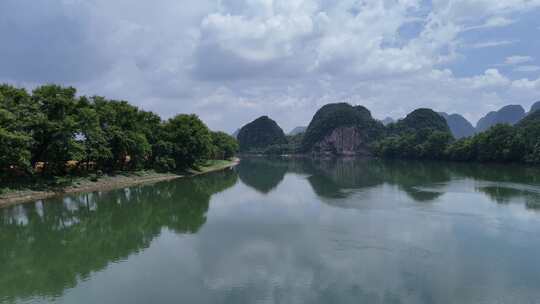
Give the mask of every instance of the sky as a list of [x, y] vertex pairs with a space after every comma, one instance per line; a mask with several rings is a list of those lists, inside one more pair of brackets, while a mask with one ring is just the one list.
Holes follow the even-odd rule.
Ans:
[[367, 106], [375, 118], [401, 117], [420, 107], [461, 114], [474, 123], [488, 112], [509, 104], [520, 104], [528, 111], [533, 102], [540, 100], [540, 0], [176, 0], [133, 1], [126, 0], [0, 0], [0, 82], [31, 89], [42, 84], [53, 83], [76, 87], [81, 95], [97, 95], [123, 100], [157, 113], [166, 119], [180, 113], [197, 113], [211, 129], [230, 132], [262, 115], [269, 115], [286, 131], [309, 122], [318, 108], [327, 103], [342, 102]]

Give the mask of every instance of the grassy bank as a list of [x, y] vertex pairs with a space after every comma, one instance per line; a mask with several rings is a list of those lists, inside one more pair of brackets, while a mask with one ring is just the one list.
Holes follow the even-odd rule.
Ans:
[[216, 160], [208, 161], [194, 168], [181, 173], [160, 173], [153, 171], [119, 172], [112, 175], [106, 175], [99, 177], [94, 175], [79, 177], [80, 176], [44, 179], [37, 179], [30, 181], [23, 181], [6, 185], [0, 185], [0, 208], [12, 205], [40, 200], [66, 194], [97, 191], [105, 191], [137, 185], [142, 184], [146, 184], [203, 174], [223, 170], [234, 166], [238, 163], [239, 159], [233, 159], [229, 160]]

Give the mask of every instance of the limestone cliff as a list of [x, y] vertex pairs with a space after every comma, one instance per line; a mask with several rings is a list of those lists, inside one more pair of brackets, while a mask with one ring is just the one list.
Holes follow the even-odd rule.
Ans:
[[371, 113], [365, 108], [361, 106], [354, 106], [344, 103], [338, 103], [325, 105], [316, 113], [304, 135], [302, 143], [302, 152], [310, 154], [337, 155], [369, 155], [368, 145], [379, 137], [384, 131], [384, 127], [382, 123], [372, 118]]
[[371, 155], [367, 148], [367, 143], [361, 130], [356, 127], [340, 127], [335, 129], [329, 134], [327, 135], [313, 146], [312, 152], [323, 155], [355, 156], [364, 156]]

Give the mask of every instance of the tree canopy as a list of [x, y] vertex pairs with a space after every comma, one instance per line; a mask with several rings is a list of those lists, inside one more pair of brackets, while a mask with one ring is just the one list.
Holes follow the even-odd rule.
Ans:
[[75, 88], [55, 85], [46, 85], [38, 87], [30, 94], [26, 90], [7, 85], [0, 85], [0, 176], [19, 174], [27, 175], [38, 174], [60, 176], [74, 172], [134, 170], [152, 168], [170, 170], [182, 170], [209, 159], [224, 159], [232, 157], [238, 148], [237, 140], [221, 132], [212, 132], [197, 116], [182, 114], [164, 122], [157, 114], [139, 109], [126, 101], [112, 100], [97, 96], [90, 97], [78, 96]]
[[267, 116], [262, 116], [242, 127], [238, 134], [238, 139], [240, 151], [246, 153], [260, 153], [265, 151], [269, 146], [283, 145], [287, 145], [287, 140], [283, 131], [274, 120], [271, 119]]

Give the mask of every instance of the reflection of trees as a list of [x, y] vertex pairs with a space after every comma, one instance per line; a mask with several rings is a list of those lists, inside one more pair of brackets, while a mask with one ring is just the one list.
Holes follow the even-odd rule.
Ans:
[[493, 185], [491, 186], [484, 186], [476, 188], [480, 191], [484, 193], [499, 204], [507, 204], [518, 198], [523, 198], [528, 209], [540, 209], [540, 193], [528, 191], [524, 189], [511, 188], [507, 186], [501, 185]]
[[526, 184], [533, 185], [540, 185], [540, 167], [528, 166], [517, 164], [492, 164], [470, 163], [445, 163], [445, 165], [455, 176], [472, 178], [477, 180], [481, 180], [495, 182], [505, 182]]
[[419, 202], [423, 202], [435, 200], [443, 194], [441, 191], [427, 191], [422, 189], [422, 186], [429, 186], [437, 188], [438, 185], [451, 181], [451, 175], [446, 169], [445, 163], [431, 162], [392, 160], [382, 161], [384, 168], [382, 171], [386, 174], [385, 182], [396, 185], [413, 199]]
[[109, 263], [121, 260], [148, 247], [153, 239], [160, 234], [161, 229], [166, 228], [179, 233], [194, 233], [205, 223], [211, 195], [234, 185], [237, 177], [233, 170], [196, 178], [101, 193], [92, 193], [73, 196], [45, 203], [27, 204], [0, 211], [0, 290], [0, 299], [10, 300], [35, 296], [60, 296], [66, 288], [74, 287], [78, 281], [89, 277], [91, 273], [105, 268]]
[[267, 158], [246, 158], [241, 160], [240, 164], [236, 168], [241, 181], [245, 184], [264, 194], [268, 193], [279, 185], [283, 179], [288, 168], [288, 161], [278, 158], [269, 159]]
[[511, 165], [505, 164], [487, 164], [467, 163], [452, 163], [448, 165], [452, 173], [455, 177], [470, 178], [481, 181], [480, 185], [475, 188], [486, 195], [492, 200], [500, 204], [507, 204], [519, 198], [523, 198], [526, 208], [531, 209], [540, 209], [540, 191], [538, 187], [540, 184], [540, 168], [518, 164]]
[[526, 188], [520, 189], [510, 186], [511, 184], [540, 185], [540, 169], [518, 165], [455, 163], [420, 161], [386, 160], [374, 159], [343, 159], [321, 160], [299, 159], [291, 162], [289, 166], [292, 171], [305, 173], [310, 175], [308, 180], [317, 195], [326, 198], [344, 198], [352, 192], [343, 190], [372, 188], [384, 183], [397, 186], [413, 199], [420, 202], [433, 201], [444, 193], [444, 188], [452, 179], [470, 179], [497, 183], [495, 187], [478, 187], [478, 190], [490, 196], [490, 198], [498, 202], [507, 202], [518, 197], [524, 197], [528, 208], [540, 208], [540, 193]]

